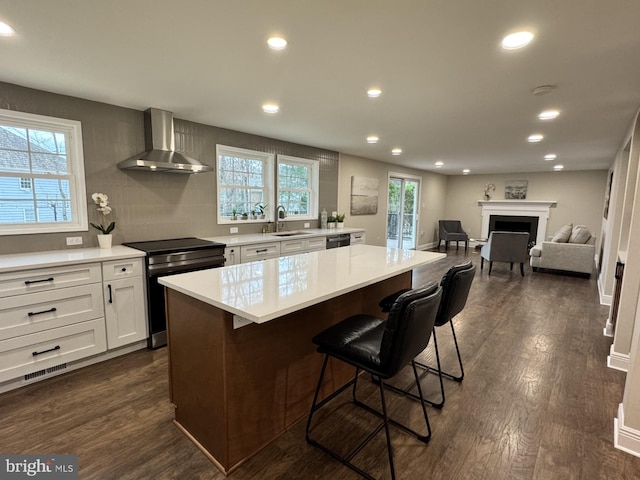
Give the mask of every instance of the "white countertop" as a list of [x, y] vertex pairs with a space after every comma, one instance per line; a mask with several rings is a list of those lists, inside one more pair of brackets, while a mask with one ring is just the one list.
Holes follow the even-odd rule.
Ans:
[[118, 245], [109, 249], [95, 248], [89, 248], [36, 252], [13, 254], [0, 255], [0, 273], [29, 269], [51, 267], [71, 264], [86, 263], [141, 257], [146, 256], [145, 252], [124, 246]]
[[[253, 244], [277, 241], [277, 242], [302, 238], [308, 238], [320, 236], [333, 235], [344, 233], [355, 233], [364, 232], [364, 229], [358, 228], [328, 229], [318, 229], [307, 229], [293, 230], [297, 232], [304, 232], [304, 234], [289, 236], [279, 236], [272, 233], [242, 234], [236, 235], [209, 237], [202, 237], [203, 239], [216, 242], [223, 243], [230, 247]], [[279, 233], [287, 233], [286, 229]]]
[[369, 245], [352, 245], [352, 246], [314, 252], [168, 276], [159, 278], [159, 283], [187, 295], [256, 323], [262, 323], [411, 270], [415, 268], [444, 258], [446, 254], [411, 250], [401, 250]]

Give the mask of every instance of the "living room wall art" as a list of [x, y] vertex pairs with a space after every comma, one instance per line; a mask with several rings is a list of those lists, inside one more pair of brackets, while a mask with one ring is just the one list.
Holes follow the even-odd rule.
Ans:
[[351, 215], [372, 215], [377, 213], [378, 208], [379, 182], [379, 178], [370, 178], [355, 176], [351, 176]]
[[505, 183], [505, 199], [514, 199], [521, 200], [526, 199], [528, 184], [528, 180], [507, 180]]

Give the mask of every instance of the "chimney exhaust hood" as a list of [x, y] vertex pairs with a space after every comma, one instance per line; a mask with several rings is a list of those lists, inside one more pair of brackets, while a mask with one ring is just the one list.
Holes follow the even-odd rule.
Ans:
[[213, 171], [213, 167], [203, 164], [196, 160], [175, 151], [175, 138], [173, 120], [173, 114], [167, 111], [151, 108], [144, 112], [145, 132], [145, 145], [146, 151], [132, 157], [119, 163], [117, 168], [122, 169], [189, 174]]

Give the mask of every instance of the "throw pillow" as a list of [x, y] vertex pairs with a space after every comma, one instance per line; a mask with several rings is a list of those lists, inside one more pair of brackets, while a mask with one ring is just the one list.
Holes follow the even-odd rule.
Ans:
[[570, 243], [584, 244], [592, 237], [591, 233], [585, 225], [576, 225], [573, 229], [570, 237], [568, 241]]
[[567, 243], [572, 233], [573, 225], [574, 224], [570, 223], [561, 228], [554, 236], [551, 241], [559, 243]]

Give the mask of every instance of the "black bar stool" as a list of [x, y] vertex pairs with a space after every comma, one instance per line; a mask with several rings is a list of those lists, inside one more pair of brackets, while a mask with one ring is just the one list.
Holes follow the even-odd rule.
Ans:
[[[391, 478], [395, 480], [395, 473], [392, 450], [389, 434], [389, 423], [414, 436], [426, 444], [430, 440], [431, 430], [424, 402], [421, 405], [426, 427], [426, 434], [422, 435], [410, 428], [388, 417], [384, 391], [386, 385], [384, 381], [391, 378], [405, 365], [411, 364], [418, 389], [418, 398], [423, 398], [414, 359], [428, 345], [440, 302], [442, 290], [436, 283], [418, 289], [408, 291], [397, 297], [390, 308], [389, 316], [386, 321], [373, 316], [361, 314], [350, 317], [316, 335], [312, 340], [318, 347], [318, 353], [324, 353], [325, 357], [306, 427], [306, 439], [308, 443], [319, 448], [337, 460], [366, 478], [373, 480], [374, 478], [350, 462], [380, 430], [385, 429]], [[379, 417], [382, 421], [363, 441], [344, 457], [311, 438], [310, 429], [314, 413], [352, 385], [352, 399], [354, 404]], [[318, 396], [330, 355], [355, 367], [355, 377], [319, 403]], [[382, 413], [358, 400], [356, 396], [357, 381], [361, 371], [371, 374], [378, 382], [382, 406]]]
[[[433, 332], [433, 337], [437, 363], [437, 368], [429, 366], [419, 362], [414, 363], [425, 370], [420, 379], [430, 372], [437, 373], [439, 377], [441, 396], [440, 400], [436, 401], [425, 399], [427, 403], [437, 408], [443, 408], [445, 401], [445, 395], [443, 377], [460, 383], [464, 377], [464, 371], [459, 348], [452, 319], [464, 309], [476, 270], [470, 261], [451, 267], [442, 278], [440, 284], [443, 290], [441, 303], [438, 310]], [[436, 328], [448, 323], [450, 324], [456, 350], [460, 372], [459, 376], [442, 371], [437, 341]], [[385, 298], [378, 303], [384, 312], [389, 312], [396, 298], [407, 290], [402, 290]], [[393, 386], [387, 386], [392, 390], [401, 392], [417, 400], [422, 399], [409, 391], [414, 387], [413, 383], [403, 390]]]

